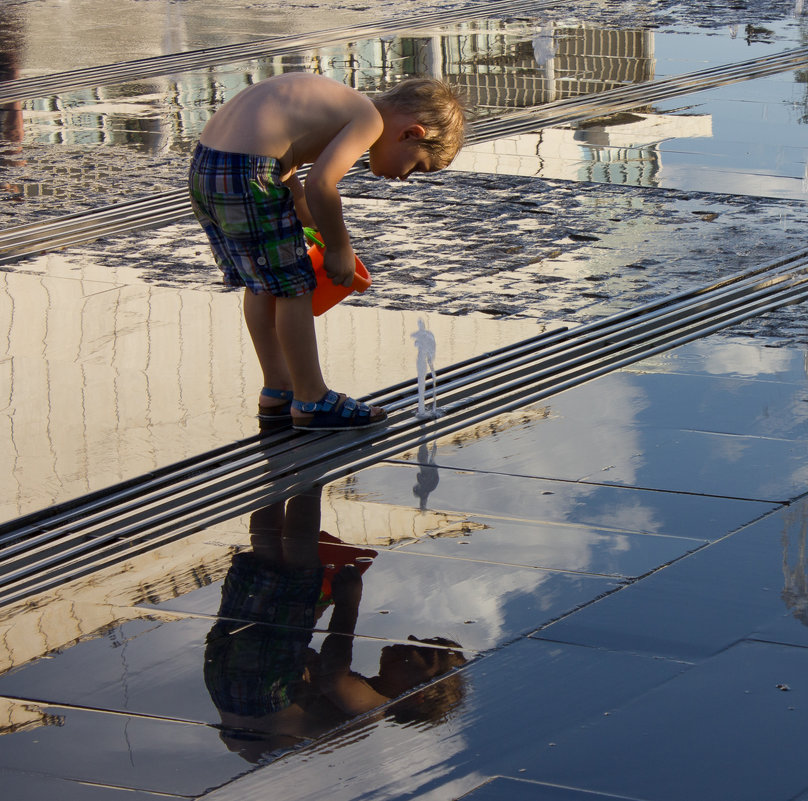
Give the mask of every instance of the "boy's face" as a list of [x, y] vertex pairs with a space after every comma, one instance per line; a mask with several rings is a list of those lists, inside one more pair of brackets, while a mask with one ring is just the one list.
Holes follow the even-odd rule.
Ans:
[[392, 179], [404, 180], [413, 172], [432, 172], [436, 170], [430, 154], [420, 143], [424, 135], [424, 129], [419, 125], [413, 125], [405, 129], [394, 132], [386, 129], [381, 136], [369, 149], [369, 166], [374, 175]]
[[409, 689], [430, 679], [440, 672], [440, 667], [435, 649], [413, 645], [397, 644], [383, 647], [380, 655], [379, 676], [384, 679], [386, 689], [393, 692], [397, 695]]

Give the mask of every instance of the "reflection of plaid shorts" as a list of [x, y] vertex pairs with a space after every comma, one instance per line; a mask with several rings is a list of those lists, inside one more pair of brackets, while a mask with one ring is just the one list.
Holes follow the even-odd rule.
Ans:
[[235, 555], [223, 585], [219, 619], [208, 634], [206, 641], [204, 676], [209, 693], [218, 709], [249, 716], [259, 716], [285, 708], [295, 700], [295, 693], [305, 669], [306, 654], [313, 632], [317, 604], [323, 577], [323, 568], [287, 570], [262, 562], [250, 551]]
[[222, 270], [225, 284], [229, 286], [247, 286], [253, 293], [268, 292], [277, 297], [294, 297], [311, 291], [316, 283], [301, 224], [296, 215], [291, 192], [280, 180], [280, 165], [276, 158], [218, 151], [198, 144], [193, 156], [189, 174], [189, 187], [193, 211], [208, 236], [217, 266]]

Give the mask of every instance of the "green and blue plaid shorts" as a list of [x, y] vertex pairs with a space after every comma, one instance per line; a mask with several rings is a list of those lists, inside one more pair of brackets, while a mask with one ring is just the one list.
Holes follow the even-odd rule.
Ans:
[[218, 151], [198, 143], [193, 155], [189, 175], [189, 189], [193, 211], [208, 237], [216, 263], [222, 272], [224, 283], [229, 286], [245, 286], [254, 293], [268, 292], [277, 297], [295, 297], [312, 291], [317, 284], [308, 254], [302, 226], [296, 215], [291, 191], [280, 180], [280, 165], [276, 158]]

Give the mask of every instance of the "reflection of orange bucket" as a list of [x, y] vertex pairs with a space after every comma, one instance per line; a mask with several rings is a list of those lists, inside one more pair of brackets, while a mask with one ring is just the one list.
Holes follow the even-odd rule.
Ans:
[[370, 567], [378, 553], [377, 551], [349, 545], [325, 531], [319, 531], [318, 557], [324, 569], [320, 598], [318, 603], [327, 604], [331, 602], [332, 586], [332, 580], [342, 567], [348, 564], [354, 564], [358, 569], [361, 575]]
[[317, 285], [312, 294], [312, 309], [315, 316], [320, 315], [342, 300], [354, 291], [363, 292], [371, 285], [371, 279], [368, 271], [357, 255], [356, 258], [356, 269], [353, 282], [351, 286], [334, 285], [332, 281], [326, 274], [323, 267], [323, 248], [314, 243], [308, 251], [314, 270], [317, 281]]

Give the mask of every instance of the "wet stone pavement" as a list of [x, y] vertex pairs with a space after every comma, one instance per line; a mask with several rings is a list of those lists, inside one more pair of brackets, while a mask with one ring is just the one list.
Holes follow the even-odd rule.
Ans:
[[[481, 314], [496, 319], [521, 318], [547, 326], [561, 322], [585, 323], [625, 309], [708, 284], [767, 262], [774, 255], [803, 249], [808, 216], [804, 201], [711, 193], [558, 181], [500, 175], [492, 176], [448, 172], [440, 177], [413, 177], [405, 184], [395, 185], [362, 176], [346, 179], [342, 184], [345, 212], [356, 249], [373, 275], [374, 291], [346, 299], [346, 305], [460, 315]], [[64, 256], [76, 273], [88, 261], [131, 266], [144, 282], [179, 288], [206, 286], [211, 291], [224, 291], [199, 225], [190, 220], [150, 231], [129, 233], [71, 248]], [[805, 343], [807, 334], [802, 306], [784, 308], [740, 326], [738, 335], [767, 337], [768, 344]], [[25, 272], [28, 266], [21, 262], [14, 271]]]
[[[160, 505], [133, 506], [110, 538], [118, 547], [93, 560], [94, 541], [111, 533], [90, 517], [61, 526], [62, 545], [39, 539], [36, 525], [19, 553], [12, 539], [0, 539], [0, 776], [5, 798], [79, 801], [390, 799], [710, 801], [807, 801], [808, 674], [808, 361], [804, 303], [788, 306], [530, 403], [405, 447], [365, 468], [278, 498], [270, 482], [257, 492], [224, 498], [187, 497], [199, 504], [193, 519], [159, 517]], [[367, 393], [415, 377], [412, 335], [420, 318], [436, 335], [439, 368], [565, 325], [573, 329], [805, 249], [808, 207], [798, 191], [801, 164], [780, 168], [792, 188], [778, 197], [767, 173], [738, 193], [693, 171], [680, 185], [631, 185], [535, 175], [452, 171], [391, 185], [359, 174], [342, 182], [346, 219], [375, 284], [317, 321], [328, 379]], [[0, 357], [3, 439], [7, 452], [0, 538], [13, 534], [16, 517], [43, 514], [98, 488], [160, 476], [165, 465], [247, 438], [264, 444], [267, 474], [289, 455], [252, 418], [258, 375], [235, 293], [223, 291], [196, 223], [124, 233], [2, 266], [0, 303], [8, 348]], [[146, 145], [43, 143], [37, 104], [30, 106], [24, 163], [4, 166], [0, 230], [180, 186], [190, 139], [185, 131], [164, 152]], [[589, 24], [655, 30], [662, 74], [665, 34], [720, 37], [739, 25], [754, 49], [795, 47], [788, 31], [802, 23], [801, 4], [610, 3], [516, 15], [503, 25]], [[232, 4], [232, 32], [210, 31], [218, 3], [189, 9], [188, 49], [272, 34], [272, 9], [292, 32], [317, 29], [326, 11], [359, 25], [368, 9], [360, 3]], [[14, 595], [14, 574], [55, 559], [70, 547], [92, 554], [56, 587]], [[768, 93], [752, 81], [729, 100], [739, 106]], [[684, 136], [661, 162], [702, 152]], [[749, 132], [733, 153], [760, 167]], [[46, 72], [32, 47], [24, 71]], [[150, 56], [145, 35], [129, 57]], [[410, 3], [411, 13], [435, 9], [429, 3]], [[379, 2], [378, 14], [401, 11]]]
[[801, 750], [806, 729], [805, 508], [808, 384], [801, 352], [706, 340], [638, 364], [518, 412], [503, 415], [329, 485], [204, 528], [171, 546], [73, 582], [37, 600], [7, 606], [2, 617], [4, 656], [22, 663], [0, 676], [5, 734], [0, 756], [4, 785], [13, 797], [118, 798], [141, 797], [282, 798], [579, 798], [796, 798], [808, 787]]

